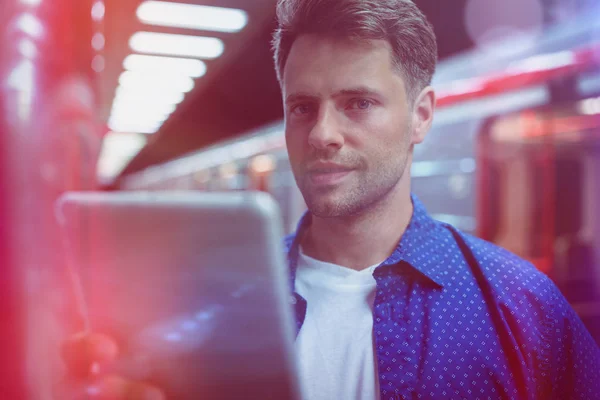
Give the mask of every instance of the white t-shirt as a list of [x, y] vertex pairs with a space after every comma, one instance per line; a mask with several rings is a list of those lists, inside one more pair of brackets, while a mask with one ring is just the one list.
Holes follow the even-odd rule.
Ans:
[[299, 369], [305, 400], [324, 400], [333, 399], [356, 400], [370, 400], [379, 399], [379, 388], [375, 357], [373, 331], [373, 305], [376, 287], [376, 282], [372, 274], [377, 264], [361, 271], [357, 271], [337, 265], [317, 260], [300, 253], [295, 285], [296, 291], [307, 300], [306, 318], [296, 340], [296, 346], [299, 359]]

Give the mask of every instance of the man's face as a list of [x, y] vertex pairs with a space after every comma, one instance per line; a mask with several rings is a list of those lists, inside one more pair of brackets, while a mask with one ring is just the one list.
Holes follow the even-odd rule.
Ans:
[[310, 211], [319, 217], [334, 217], [355, 215], [375, 204], [396, 188], [406, 168], [413, 141], [411, 131], [412, 113], [409, 106], [403, 77], [393, 68], [391, 46], [385, 41], [355, 42], [303, 34], [294, 42], [285, 67], [282, 85], [284, 101], [287, 150], [295, 178]]

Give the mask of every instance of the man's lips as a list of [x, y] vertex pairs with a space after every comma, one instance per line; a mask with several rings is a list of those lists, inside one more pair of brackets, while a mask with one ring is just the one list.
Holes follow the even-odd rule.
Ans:
[[328, 173], [348, 171], [352, 170], [354, 168], [347, 166], [330, 162], [315, 162], [308, 165], [307, 169], [308, 173]]
[[354, 170], [351, 168], [335, 164], [327, 163], [321, 163], [323, 164], [314, 165], [308, 169], [308, 176], [311, 183], [318, 186], [337, 184]]

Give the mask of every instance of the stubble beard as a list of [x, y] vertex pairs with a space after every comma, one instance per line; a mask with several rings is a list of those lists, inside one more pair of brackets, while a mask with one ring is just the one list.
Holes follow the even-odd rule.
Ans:
[[[320, 189], [311, 188], [308, 175], [304, 174], [301, 182], [296, 178], [297, 183], [308, 209], [313, 215], [323, 218], [335, 218], [352, 217], [363, 213], [375, 207], [385, 199], [399, 184], [407, 168], [409, 157], [412, 151], [410, 140], [412, 125], [409, 119], [402, 133], [403, 146], [397, 154], [388, 154], [380, 158], [380, 163], [369, 171], [369, 166], [365, 161], [352, 158], [353, 163], [345, 163], [345, 165], [353, 165], [357, 168], [350, 173], [358, 175], [358, 177], [349, 177], [355, 181], [349, 189], [340, 188]], [[397, 164], [384, 159], [386, 156], [391, 158], [395, 157], [400, 158]], [[387, 153], [383, 148], [382, 153]]]
[[355, 170], [350, 173], [358, 175], [357, 177], [348, 177], [356, 182], [350, 182], [351, 188], [335, 187], [328, 189], [319, 189], [311, 188], [306, 176], [304, 182], [299, 186], [308, 209], [315, 216], [323, 218], [329, 218], [352, 217], [363, 213], [373, 208], [397, 187], [406, 169], [408, 154], [407, 151], [400, 163], [386, 167], [382, 166], [370, 172], [365, 169]]

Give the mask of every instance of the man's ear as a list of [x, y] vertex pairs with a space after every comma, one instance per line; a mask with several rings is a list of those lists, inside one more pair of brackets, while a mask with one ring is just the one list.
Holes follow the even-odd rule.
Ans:
[[432, 87], [428, 86], [422, 90], [416, 99], [414, 105], [412, 112], [412, 144], [420, 144], [424, 139], [431, 126], [433, 119], [436, 100], [435, 93]]

